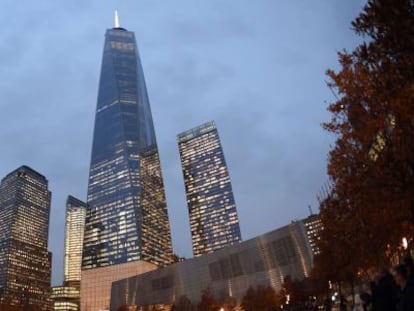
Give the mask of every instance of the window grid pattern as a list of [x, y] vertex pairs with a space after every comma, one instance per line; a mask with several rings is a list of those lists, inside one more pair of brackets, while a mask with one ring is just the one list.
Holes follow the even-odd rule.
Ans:
[[218, 133], [214, 122], [209, 122], [198, 127], [178, 135], [178, 141], [187, 198], [194, 256], [198, 256], [215, 251], [225, 246], [240, 242], [241, 236], [237, 212], [230, 179]]
[[321, 234], [324, 228], [322, 221], [319, 215], [311, 215], [303, 221], [306, 228], [309, 243], [311, 247], [312, 251], [314, 255], [319, 255], [320, 253], [319, 242], [321, 238]]
[[[150, 148], [157, 151], [157, 147], [152, 117], [142, 68], [133, 33], [121, 28], [107, 30], [103, 56], [97, 106], [88, 189], [88, 206], [85, 229], [82, 269], [88, 269], [102, 267], [140, 260], [145, 258], [160, 266], [172, 261], [170, 232], [160, 165], [158, 157], [154, 158], [158, 171], [158, 178], [142, 181], [142, 171], [147, 169], [143, 167], [148, 162], [142, 152]], [[144, 215], [162, 213], [163, 225], [155, 229], [148, 229]], [[157, 189], [157, 197], [160, 201], [153, 204], [143, 204], [144, 185]], [[144, 208], [157, 208], [159, 211], [148, 211]], [[159, 230], [158, 234], [145, 234]]]
[[61, 286], [52, 287], [51, 297], [53, 301], [54, 311], [78, 311], [79, 309], [80, 291], [79, 287]]
[[16, 306], [31, 305], [43, 311], [51, 310], [50, 290], [51, 268], [51, 254], [47, 249], [51, 193], [48, 189], [48, 182], [46, 178], [27, 166], [22, 166], [5, 177], [2, 181], [0, 187], [0, 304]]
[[80, 286], [81, 272], [82, 256], [84, 232], [87, 204], [72, 196], [68, 196], [66, 204], [66, 215], [65, 238], [64, 276], [64, 285], [78, 287]]

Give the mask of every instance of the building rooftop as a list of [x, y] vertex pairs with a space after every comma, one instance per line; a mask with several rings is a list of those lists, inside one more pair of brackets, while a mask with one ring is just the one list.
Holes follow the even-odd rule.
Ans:
[[209, 132], [210, 132], [216, 129], [216, 125], [214, 121], [210, 121], [198, 126], [193, 128], [187, 131], [181, 133], [177, 135], [178, 142], [185, 142]]

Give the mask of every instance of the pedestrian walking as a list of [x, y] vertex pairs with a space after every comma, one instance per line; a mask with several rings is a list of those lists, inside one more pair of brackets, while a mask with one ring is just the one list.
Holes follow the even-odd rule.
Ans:
[[327, 311], [332, 311], [332, 301], [330, 297], [327, 297], [324, 301], [323, 306], [324, 304], [324, 310]]
[[402, 263], [407, 269], [408, 274], [408, 278], [410, 283], [414, 283], [414, 263], [412, 257], [409, 255], [403, 259]]
[[400, 289], [399, 300], [397, 306], [397, 311], [414, 311], [414, 283], [410, 282], [408, 269], [403, 263], [395, 268], [394, 273], [394, 277], [395, 281]]
[[363, 311], [368, 311], [368, 309], [372, 302], [372, 298], [371, 295], [366, 292], [362, 292], [360, 295], [360, 299], [362, 303], [362, 305]]
[[396, 292], [397, 292], [393, 278], [386, 268], [381, 268], [375, 276], [373, 281], [371, 284], [371, 293], [372, 311], [394, 311], [396, 303]]

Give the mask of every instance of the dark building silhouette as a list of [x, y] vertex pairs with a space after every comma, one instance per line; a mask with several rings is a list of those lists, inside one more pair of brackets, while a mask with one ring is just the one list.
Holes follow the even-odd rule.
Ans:
[[51, 193], [48, 189], [48, 182], [46, 178], [29, 167], [22, 166], [2, 179], [0, 186], [0, 304], [20, 307], [31, 306], [40, 310], [52, 310], [50, 296], [51, 272], [51, 254], [48, 250], [48, 239]]
[[324, 228], [322, 221], [319, 214], [313, 214], [303, 220], [306, 230], [308, 236], [308, 240], [312, 250], [314, 256], [315, 255], [319, 255], [320, 253], [320, 249], [318, 245], [319, 242], [321, 237], [321, 234]]

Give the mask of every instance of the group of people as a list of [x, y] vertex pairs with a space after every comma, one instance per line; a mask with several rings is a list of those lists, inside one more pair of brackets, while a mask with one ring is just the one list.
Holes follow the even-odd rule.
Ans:
[[364, 310], [379, 311], [414, 311], [414, 266], [413, 259], [409, 256], [404, 258], [403, 262], [390, 271], [386, 269], [381, 269], [375, 276], [371, 284], [371, 294], [365, 293], [361, 294], [360, 297], [363, 302]]

